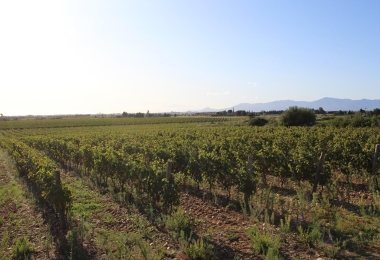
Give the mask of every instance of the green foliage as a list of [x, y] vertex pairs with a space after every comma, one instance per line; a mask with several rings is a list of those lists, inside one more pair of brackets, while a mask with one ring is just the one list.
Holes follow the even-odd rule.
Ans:
[[293, 107], [289, 107], [289, 109], [284, 112], [281, 116], [281, 123], [285, 126], [311, 126], [315, 124], [316, 120], [316, 116], [313, 109], [305, 108], [294, 106]]
[[[128, 197], [128, 202], [133, 202], [145, 209], [144, 220], [156, 221], [161, 209], [166, 214], [171, 214], [170, 208], [178, 204], [180, 197], [179, 187], [185, 183], [207, 185], [216, 190], [214, 198], [221, 198], [219, 190], [238, 191], [245, 194], [248, 202], [244, 202], [251, 210], [251, 218], [277, 225], [281, 230], [281, 239], [291, 232], [290, 217], [299, 222], [301, 216], [303, 226], [298, 229], [299, 238], [306, 244], [322, 250], [319, 244], [325, 239], [326, 244], [336, 243], [331, 249], [334, 256], [335, 249], [347, 240], [355, 247], [361, 248], [378, 242], [378, 227], [366, 221], [372, 217], [376, 222], [380, 211], [380, 195], [374, 192], [360, 203], [361, 216], [356, 215], [349, 224], [346, 212], [336, 206], [336, 201], [345, 197], [341, 195], [356, 184], [368, 184], [368, 177], [371, 171], [374, 145], [380, 142], [380, 128], [366, 128], [300, 127], [252, 127], [245, 125], [227, 126], [188, 124], [178, 120], [169, 125], [160, 125], [142, 118], [138, 126], [79, 127], [75, 129], [50, 127], [13, 130], [2, 130], [5, 135], [0, 137], [0, 145], [6, 148], [13, 157], [21, 174], [38, 187], [45, 199], [55, 206], [55, 201], [65, 200], [61, 190], [55, 186], [51, 169], [55, 169], [58, 163], [94, 180], [99, 180], [104, 190], [114, 191], [117, 197]], [[205, 240], [191, 239], [191, 221], [187, 214], [180, 210], [164, 218], [166, 228], [177, 244], [182, 234], [187, 241], [185, 247], [192, 256], [203, 254], [193, 253], [204, 249]], [[92, 193], [87, 194], [74, 194], [76, 202], [71, 209], [73, 213], [88, 216], [95, 213], [106, 225], [114, 222], [111, 213], [101, 214], [102, 202], [93, 200]], [[279, 256], [275, 234], [262, 230], [251, 233], [252, 243], [263, 256], [274, 259]], [[310, 184], [314, 181], [321, 150], [327, 154], [319, 184], [326, 186], [314, 194], [314, 201], [310, 204]], [[137, 218], [130, 221], [144, 238], [151, 235], [148, 222]], [[297, 191], [297, 195], [291, 199], [280, 192], [276, 195], [279, 185], [285, 185], [284, 190]], [[115, 246], [109, 236], [104, 235], [104, 241], [108, 241], [108, 255], [115, 254]], [[165, 179], [167, 160], [173, 161], [172, 179]], [[240, 210], [238, 195], [234, 193], [228, 207]], [[142, 258], [149, 258], [147, 248], [149, 244], [140, 242]], [[229, 230], [226, 235], [228, 240], [235, 241], [238, 235]], [[247, 159], [250, 154], [252, 159], [252, 170], [247, 170]], [[362, 114], [354, 116], [357, 123], [367, 118]], [[327, 238], [327, 228], [331, 228], [334, 240]], [[75, 240], [76, 233], [69, 233], [71, 242]], [[272, 191], [268, 188], [271, 184], [278, 186]], [[139, 246], [133, 242], [131, 252]], [[120, 241], [120, 251], [126, 242]], [[278, 225], [278, 214], [283, 214]], [[151, 125], [142, 127], [143, 121]], [[70, 187], [74, 190], [74, 182], [70, 182]], [[312, 221], [309, 227], [303, 224]], [[254, 192], [257, 196], [251, 197]]]
[[12, 248], [12, 258], [15, 259], [30, 259], [31, 256], [34, 251], [34, 250], [27, 237], [20, 237], [22, 238], [17, 239], [14, 244]]
[[321, 243], [323, 236], [323, 232], [322, 234], [321, 228], [319, 223], [314, 223], [311, 228], [309, 227], [306, 229], [304, 229], [301, 225], [297, 228], [299, 235], [299, 237], [300, 241], [310, 246], [314, 246], [316, 247]]
[[327, 126], [342, 127], [375, 127], [380, 126], [380, 116], [378, 115], [369, 116], [361, 114], [362, 113], [358, 113], [354, 115], [353, 115], [334, 117], [327, 121], [327, 120], [321, 122], [321, 125]]
[[213, 246], [207, 240], [202, 238], [198, 239], [190, 239], [192, 238], [186, 239], [182, 232], [181, 239], [181, 247], [186, 256], [191, 260], [209, 260], [216, 259]]
[[254, 126], [262, 126], [266, 125], [269, 121], [267, 119], [259, 117], [256, 117], [249, 120], [249, 125]]
[[0, 143], [0, 147], [5, 148], [15, 161], [16, 167], [21, 177], [25, 177], [29, 183], [36, 186], [42, 198], [53, 206], [54, 206], [57, 212], [61, 211], [66, 214], [72, 202], [72, 196], [71, 191], [66, 185], [57, 185], [53, 173], [57, 166], [50, 158], [24, 143], [15, 139], [7, 138], [1, 138]]
[[331, 234], [331, 232], [328, 228], [327, 232], [329, 237], [330, 242], [331, 240], [331, 245], [325, 245], [323, 248], [323, 250], [326, 256], [335, 259], [337, 259], [338, 256], [343, 246], [344, 247], [345, 247], [345, 243], [344, 241], [343, 243], [341, 238], [335, 238], [335, 240]]
[[282, 259], [279, 254], [278, 250], [277, 250], [273, 248], [269, 248], [267, 253], [265, 257], [266, 260], [278, 260]]
[[170, 212], [171, 211], [173, 206], [175, 206], [179, 205], [179, 194], [180, 190], [178, 184], [173, 177], [172, 177], [168, 179], [164, 178], [162, 180], [162, 188], [161, 197], [163, 204], [163, 206], [166, 212]]
[[270, 232], [264, 231], [261, 234], [258, 228], [254, 226], [254, 227], [249, 228], [247, 231], [247, 236], [250, 238], [252, 247], [256, 254], [260, 254], [267, 255], [269, 252], [273, 257], [274, 255], [278, 256], [279, 254], [279, 247], [280, 241], [279, 237], [272, 235]]
[[288, 234], [290, 232], [291, 226], [291, 215], [287, 216], [285, 216], [285, 219], [280, 219], [280, 225], [281, 231], [285, 233], [286, 234]]
[[237, 241], [239, 238], [238, 233], [236, 229], [231, 229], [227, 230], [227, 239], [231, 242]]
[[175, 240], [179, 239], [181, 232], [187, 237], [189, 237], [191, 232], [192, 224], [190, 217], [185, 212], [182, 208], [178, 208], [176, 212], [175, 212], [170, 216], [164, 216], [164, 221], [166, 226], [170, 232], [172, 232], [173, 236]]
[[[27, 119], [23, 120], [10, 120], [8, 121], [0, 120], [0, 129], [22, 129], [45, 128], [75, 127], [90, 126], [99, 126], [122, 125], [142, 125], [163, 124], [178, 123], [182, 124], [187, 123], [197, 123], [216, 122], [227, 121], [227, 118], [215, 117], [167, 117], [131, 118], [114, 118], [110, 117], [102, 118], [94, 118], [86, 117], [74, 118], [70, 118], [48, 119], [40, 120], [44, 118], [37, 118], [34, 120]], [[133, 116], [145, 117], [143, 113], [138, 113]], [[132, 114], [123, 114], [128, 116], [132, 116]]]

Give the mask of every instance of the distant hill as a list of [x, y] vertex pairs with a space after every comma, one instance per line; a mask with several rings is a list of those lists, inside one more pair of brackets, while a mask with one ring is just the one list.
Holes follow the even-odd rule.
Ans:
[[[326, 97], [319, 100], [313, 101], [302, 101], [284, 100], [276, 101], [265, 103], [241, 103], [234, 106], [233, 107], [235, 111], [239, 110], [243, 110], [255, 112], [275, 110], [285, 110], [292, 106], [305, 107], [310, 108], [317, 109], [321, 107], [326, 111], [340, 111], [338, 110], [346, 111], [350, 110], [353, 111], [357, 111], [361, 109], [368, 110], [372, 110], [376, 108], [380, 108], [380, 100], [374, 100], [364, 99], [360, 100], [342, 99], [332, 98]], [[206, 108], [196, 112], [209, 112], [222, 111], [227, 110], [233, 108], [217, 109]]]

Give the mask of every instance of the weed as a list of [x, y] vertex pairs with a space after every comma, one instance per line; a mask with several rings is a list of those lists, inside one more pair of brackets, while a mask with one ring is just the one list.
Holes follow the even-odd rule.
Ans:
[[329, 237], [331, 241], [332, 242], [330, 246], [325, 246], [323, 249], [323, 250], [326, 255], [327, 256], [331, 258], [336, 258], [341, 250], [342, 244], [342, 239], [340, 238], [338, 238], [334, 240], [332, 236], [330, 231], [328, 231], [329, 235]]
[[264, 211], [264, 223], [269, 224], [270, 224], [269, 213], [268, 215], [268, 211], [267, 207]]
[[44, 253], [45, 252], [48, 259], [50, 258], [49, 256], [49, 252], [52, 248], [53, 246], [52, 241], [53, 243], [53, 237], [50, 235], [48, 235], [44, 240], [42, 243], [43, 249]]
[[370, 206], [369, 207], [368, 212], [369, 210], [369, 215], [373, 217], [375, 216], [379, 216], [380, 214], [380, 196], [379, 191], [375, 191], [377, 192], [372, 192], [372, 201]]
[[265, 257], [266, 260], [278, 260], [282, 259], [279, 254], [278, 250], [276, 250], [273, 248], [269, 248], [267, 253]]
[[164, 220], [165, 224], [169, 231], [171, 231], [173, 236], [175, 240], [178, 240], [182, 231], [186, 237], [189, 237], [191, 231], [192, 225], [190, 217], [186, 214], [184, 210], [180, 208], [178, 208], [176, 212], [175, 212], [170, 216], [164, 216]]
[[2, 234], [0, 242], [0, 250], [1, 250], [0, 252], [4, 252], [8, 247], [10, 238], [9, 239], [9, 235], [8, 231], [4, 231]]
[[286, 214], [287, 213], [285, 209], [285, 203], [286, 203], [285, 199], [281, 198], [283, 197], [278, 197], [278, 203], [281, 208], [281, 212], [282, 214]]
[[147, 203], [147, 207], [145, 208], [145, 212], [148, 219], [149, 220], [152, 222], [154, 221], [155, 217], [154, 209], [152, 203]]
[[16, 240], [12, 249], [12, 258], [15, 259], [30, 259], [31, 255], [34, 251], [33, 247], [31, 246], [29, 241], [27, 237], [22, 237]]
[[301, 216], [301, 220], [304, 221], [305, 219], [305, 212], [309, 211], [308, 210], [309, 202], [308, 196], [309, 197], [308, 193], [305, 190], [305, 188], [301, 188], [303, 187], [300, 188], [296, 190], [297, 194], [296, 197], [298, 201], [297, 206], [297, 221], [298, 219], [299, 213]]
[[80, 256], [82, 256], [81, 251], [79, 245], [81, 241], [80, 240], [78, 237], [78, 234], [77, 229], [73, 228], [72, 230], [68, 231], [67, 236], [67, 240], [70, 247], [70, 259], [79, 259]]
[[362, 195], [358, 203], [358, 205], [360, 208], [360, 214], [361, 216], [365, 216], [366, 214], [365, 203], [364, 205], [363, 199], [363, 195]]
[[340, 212], [337, 211], [335, 214], [335, 228], [340, 231], [343, 229], [343, 219], [340, 213]]
[[247, 230], [247, 236], [250, 238], [252, 247], [254, 250], [256, 254], [260, 254], [267, 255], [267, 254], [270, 249], [273, 254], [279, 254], [279, 245], [280, 241], [279, 237], [275, 236], [273, 238], [273, 235], [266, 231], [262, 233], [260, 233], [257, 227], [252, 227]]
[[302, 225], [298, 226], [297, 231], [298, 229], [300, 241], [310, 246], [312, 246], [319, 247], [317, 246], [321, 243], [323, 236], [323, 234], [320, 227], [319, 223], [314, 223], [311, 228], [309, 227], [306, 229], [303, 228]]
[[231, 242], [237, 241], [239, 239], [238, 232], [236, 229], [231, 229], [227, 230], [227, 239]]
[[280, 219], [280, 228], [283, 233], [288, 234], [290, 231], [291, 225], [290, 227], [291, 221], [291, 215], [287, 215], [289, 216], [285, 216], [285, 219]]
[[143, 241], [141, 237], [137, 238], [136, 237], [135, 241], [143, 257], [143, 259], [147, 260], [151, 259], [149, 257], [150, 253], [150, 249], [145, 241]]
[[99, 215], [104, 223], [110, 223], [108, 224], [116, 223], [117, 221], [112, 214], [108, 212], [103, 212], [105, 213], [100, 213]]
[[332, 207], [330, 203], [329, 198], [323, 194], [321, 202], [319, 204], [315, 204], [315, 206], [312, 213], [313, 223], [317, 222], [322, 219], [324, 219], [329, 222], [333, 221], [337, 211], [339, 210], [335, 207]]
[[218, 205], [219, 201], [218, 197], [216, 193], [213, 193], [212, 195], [213, 199], [213, 203], [216, 205]]
[[211, 260], [216, 258], [213, 250], [213, 246], [209, 243], [207, 239], [199, 238], [201, 239], [192, 239], [191, 236], [187, 239], [184, 233], [185, 232], [181, 232], [180, 241], [181, 248], [187, 257], [191, 260]]
[[132, 242], [132, 243], [136, 245], [138, 250], [138, 255], [139, 253], [140, 257], [136, 257], [132, 256], [130, 252], [128, 257], [129, 257], [133, 259], [137, 259], [154, 260], [162, 259], [166, 253], [166, 251], [162, 249], [158, 250], [157, 254], [152, 251], [149, 245], [146, 241], [145, 242], [140, 234], [133, 233], [129, 233], [127, 237], [127, 241], [126, 242], [127, 244]]
[[106, 231], [108, 230], [100, 229], [96, 229], [96, 232], [99, 236], [99, 240], [98, 238], [96, 239], [100, 247], [103, 248], [106, 253], [109, 251], [109, 240], [110, 232]]
[[149, 225], [149, 223], [145, 216], [139, 215], [141, 216], [132, 215], [130, 216], [130, 220], [133, 224], [136, 231], [137, 230], [139, 234], [141, 234], [142, 237], [151, 237], [151, 233], [153, 229], [153, 227]]
[[128, 247], [126, 246], [125, 245], [125, 238], [124, 240], [122, 236], [121, 238], [120, 236], [115, 239], [114, 244], [116, 249], [114, 253], [113, 254], [113, 258], [116, 259], [126, 259], [130, 260], [133, 259], [133, 258]]
[[234, 200], [230, 200], [227, 206], [226, 207], [227, 210], [231, 210], [236, 211], [242, 210], [242, 206], [241, 206], [240, 202]]

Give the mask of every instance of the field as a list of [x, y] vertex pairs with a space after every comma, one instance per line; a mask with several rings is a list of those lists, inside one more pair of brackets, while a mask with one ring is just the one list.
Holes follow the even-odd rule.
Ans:
[[0, 121], [0, 259], [248, 259], [380, 259], [380, 196], [378, 182], [378, 157], [375, 153], [375, 145], [380, 143], [380, 128], [292, 127], [271, 126], [257, 127], [248, 126], [245, 118], [219, 117], [171, 117], [164, 118], [76, 118]]

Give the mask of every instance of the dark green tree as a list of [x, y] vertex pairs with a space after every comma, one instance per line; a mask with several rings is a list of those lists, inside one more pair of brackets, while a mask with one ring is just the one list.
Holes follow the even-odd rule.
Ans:
[[247, 114], [248, 113], [244, 110], [239, 110], [234, 113], [238, 116], [246, 116]]
[[282, 125], [287, 126], [310, 126], [314, 125], [316, 121], [316, 117], [315, 113], [313, 109], [305, 108], [294, 106], [292, 106], [284, 112], [281, 116], [281, 121]]
[[253, 118], [249, 120], [249, 125], [254, 126], [262, 126], [266, 125], [269, 121], [264, 118], [260, 117], [255, 117], [257, 118]]
[[321, 114], [326, 114], [326, 111], [321, 107], [319, 107], [317, 111], [316, 112], [316, 113]]

